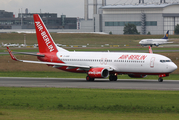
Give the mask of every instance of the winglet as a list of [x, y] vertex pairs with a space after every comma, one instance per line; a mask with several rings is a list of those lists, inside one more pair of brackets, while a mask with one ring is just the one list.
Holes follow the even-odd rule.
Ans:
[[7, 49], [12, 59], [16, 61], [19, 61], [13, 54], [7, 45]]
[[152, 54], [153, 54], [152, 48], [149, 46], [149, 53]]

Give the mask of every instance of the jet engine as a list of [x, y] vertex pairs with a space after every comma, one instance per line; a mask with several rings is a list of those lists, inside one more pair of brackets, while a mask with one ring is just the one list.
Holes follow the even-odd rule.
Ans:
[[144, 75], [134, 74], [128, 74], [129, 77], [134, 78], [143, 78], [147, 76], [148, 75]]
[[92, 78], [104, 78], [108, 77], [109, 73], [109, 71], [107, 69], [103, 68], [91, 68], [88, 72], [88, 76]]

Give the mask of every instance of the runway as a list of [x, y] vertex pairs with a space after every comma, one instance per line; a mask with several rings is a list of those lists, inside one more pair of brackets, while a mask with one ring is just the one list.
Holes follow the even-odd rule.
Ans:
[[109, 80], [105, 79], [98, 79], [93, 82], [88, 82], [84, 79], [80, 79], [64, 78], [10, 78], [0, 77], [0, 86], [11, 87], [48, 87], [67, 88], [84, 88], [103, 89], [130, 89], [149, 90], [179, 90], [179, 80], [165, 80], [162, 82], [158, 82], [158, 80], [143, 80], [135, 79], [128, 80], [120, 79], [117, 81], [110, 82]]

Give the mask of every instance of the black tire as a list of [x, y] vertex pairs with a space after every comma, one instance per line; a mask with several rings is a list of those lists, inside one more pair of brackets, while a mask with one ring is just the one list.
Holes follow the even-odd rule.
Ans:
[[94, 78], [92, 78], [88, 76], [86, 76], [86, 81], [94, 81]]
[[117, 81], [117, 76], [113, 75], [110, 75], [109, 78], [110, 81]]
[[114, 80], [112, 79], [112, 75], [110, 75], [109, 78], [110, 81]]
[[163, 80], [164, 79], [160, 78], [159, 77], [158, 82], [163, 82]]
[[117, 81], [117, 76], [114, 76], [114, 81]]

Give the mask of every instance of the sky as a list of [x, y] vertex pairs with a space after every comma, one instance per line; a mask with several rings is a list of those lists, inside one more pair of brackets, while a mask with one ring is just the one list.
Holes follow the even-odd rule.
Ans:
[[[17, 17], [20, 10], [24, 13], [26, 8], [28, 8], [29, 13], [40, 13], [40, 9], [42, 13], [57, 13], [59, 17], [62, 14], [67, 16], [68, 17], [77, 17], [84, 18], [84, 0], [0, 0], [0, 10], [4, 10], [9, 12], [13, 12], [16, 17]], [[129, 4], [132, 3], [136, 3], [140, 0], [106, 0], [107, 2], [107, 4], [120, 4], [125, 3]], [[89, 8], [90, 13], [89, 11], [90, 16], [92, 16], [92, 6], [90, 6]], [[149, 1], [160, 1], [158, 0], [145, 0], [146, 2]], [[89, 3], [93, 3], [93, 0], [89, 0]], [[101, 3], [102, 0], [98, 0], [98, 3]], [[175, 0], [174, 0], [172, 1], [177, 1]]]

